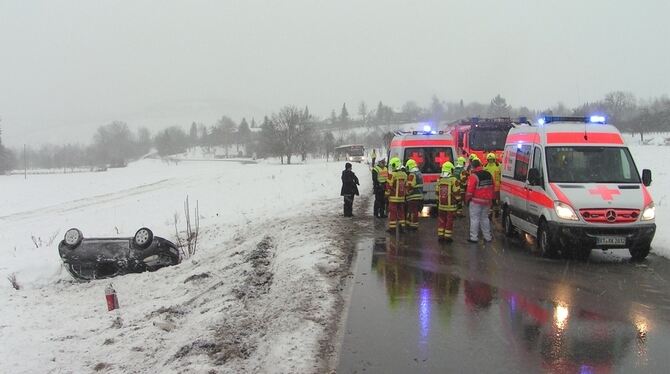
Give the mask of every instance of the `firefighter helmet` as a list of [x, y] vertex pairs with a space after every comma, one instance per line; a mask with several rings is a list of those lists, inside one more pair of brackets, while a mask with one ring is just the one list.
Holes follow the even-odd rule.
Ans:
[[479, 159], [477, 155], [475, 153], [471, 153], [469, 156], [469, 160], [472, 161], [476, 159]]
[[408, 159], [405, 165], [408, 170], [410, 170], [416, 167], [417, 167], [417, 162], [412, 159]]
[[466, 158], [461, 156], [457, 158], [456, 165], [456, 166], [460, 167], [464, 167], [466, 163]]
[[401, 164], [401, 162], [399, 158], [397, 157], [392, 157], [389, 162], [389, 165], [392, 171], [394, 171], [400, 168]]
[[450, 173], [453, 171], [454, 167], [454, 166], [450, 161], [446, 161], [442, 166], [442, 172], [445, 173]]
[[495, 161], [496, 159], [496, 155], [493, 153], [488, 153], [487, 156], [487, 160], [491, 160]]

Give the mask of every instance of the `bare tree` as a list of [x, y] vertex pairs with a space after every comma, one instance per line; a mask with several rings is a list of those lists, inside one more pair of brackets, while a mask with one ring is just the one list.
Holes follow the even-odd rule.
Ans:
[[361, 101], [358, 107], [358, 113], [362, 122], [365, 123], [367, 123], [368, 117], [368, 109], [366, 103], [363, 101]]
[[294, 106], [284, 106], [277, 114], [273, 114], [272, 118], [272, 122], [281, 147], [280, 153], [286, 156], [287, 164], [290, 164], [292, 155], [295, 154], [298, 146], [299, 138], [299, 127], [304, 120], [303, 117], [303, 111]]

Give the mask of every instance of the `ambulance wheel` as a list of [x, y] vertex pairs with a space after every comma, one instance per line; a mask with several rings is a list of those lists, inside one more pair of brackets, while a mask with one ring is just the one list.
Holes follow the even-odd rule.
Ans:
[[650, 244], [649, 244], [644, 245], [630, 248], [629, 251], [631, 255], [631, 260], [634, 261], [641, 261], [645, 259], [648, 255], [651, 249]]
[[502, 222], [504, 233], [506, 237], [514, 237], [516, 233], [516, 231], [512, 222], [511, 219], [509, 212], [509, 208], [505, 207], [503, 210], [502, 218]]
[[538, 229], [537, 238], [537, 245], [541, 255], [544, 257], [552, 258], [557, 256], [557, 246], [556, 241], [553, 237], [549, 231], [546, 221], [541, 221], [540, 225]]

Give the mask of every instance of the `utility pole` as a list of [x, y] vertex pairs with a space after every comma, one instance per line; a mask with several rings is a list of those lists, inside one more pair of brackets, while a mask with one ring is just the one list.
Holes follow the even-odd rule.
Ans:
[[25, 143], [23, 149], [24, 167], [24, 180], [27, 179], [27, 167], [26, 150], [26, 145]]

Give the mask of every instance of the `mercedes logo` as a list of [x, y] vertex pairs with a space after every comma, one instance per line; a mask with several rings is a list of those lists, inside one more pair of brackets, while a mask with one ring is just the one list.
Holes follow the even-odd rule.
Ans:
[[613, 210], [608, 210], [606, 213], [606, 218], [608, 222], [614, 222], [616, 219], [616, 212]]

